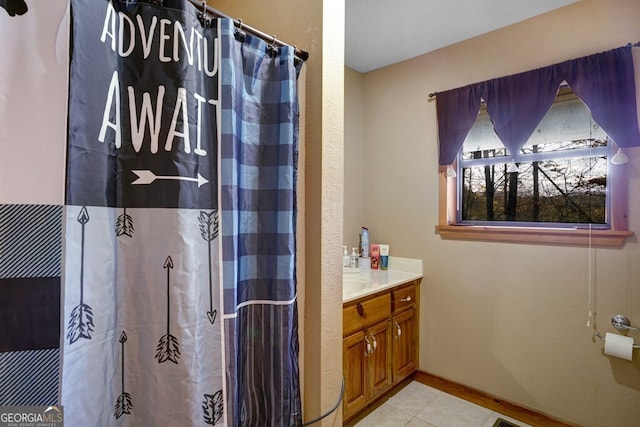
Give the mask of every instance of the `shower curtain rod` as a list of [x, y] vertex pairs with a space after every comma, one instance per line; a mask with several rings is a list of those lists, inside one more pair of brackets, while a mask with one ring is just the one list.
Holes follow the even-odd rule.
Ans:
[[[621, 47], [640, 47], [640, 41], [639, 41], [635, 43], [631, 43], [631, 42], [624, 46]], [[438, 92], [431, 92], [433, 93], [429, 93], [428, 96], [429, 100], [430, 100], [437, 97]], [[566, 86], [566, 82], [562, 84]]]
[[[290, 45], [276, 38], [275, 35], [269, 35], [257, 29], [243, 23], [241, 19], [235, 19], [207, 5], [205, 1], [200, 0], [187, 0], [192, 4], [198, 8], [216, 17], [232, 19], [236, 27], [240, 30], [245, 31], [264, 40], [269, 43], [280, 46], [290, 46]], [[293, 45], [295, 56], [304, 61], [308, 60], [309, 53], [300, 49]]]

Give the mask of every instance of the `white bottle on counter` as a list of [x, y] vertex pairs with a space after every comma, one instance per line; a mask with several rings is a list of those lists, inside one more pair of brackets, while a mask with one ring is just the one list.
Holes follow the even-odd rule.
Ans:
[[352, 253], [349, 259], [349, 268], [358, 268], [358, 254], [356, 253], [357, 249], [356, 247], [352, 248]]

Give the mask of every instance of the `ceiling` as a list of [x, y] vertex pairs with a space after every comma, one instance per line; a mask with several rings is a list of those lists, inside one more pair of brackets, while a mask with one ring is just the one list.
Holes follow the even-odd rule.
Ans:
[[352, 69], [363, 73], [408, 59], [494, 30], [570, 4], [580, 0], [388, 0], [345, 0], [346, 8], [346, 31], [345, 64]]

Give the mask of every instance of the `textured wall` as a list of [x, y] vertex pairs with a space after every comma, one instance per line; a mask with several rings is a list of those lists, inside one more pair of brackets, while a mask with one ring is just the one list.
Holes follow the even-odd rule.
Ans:
[[[364, 162], [363, 133], [364, 104], [363, 81], [361, 74], [349, 68], [345, 68], [345, 114], [344, 155], [345, 159], [344, 174], [344, 234], [343, 241], [350, 254], [352, 247], [358, 247], [358, 236], [361, 226], [367, 226], [363, 222], [363, 191], [376, 191], [375, 183], [369, 183], [363, 182], [363, 167], [367, 167]], [[386, 176], [385, 168], [378, 171], [380, 176]]]

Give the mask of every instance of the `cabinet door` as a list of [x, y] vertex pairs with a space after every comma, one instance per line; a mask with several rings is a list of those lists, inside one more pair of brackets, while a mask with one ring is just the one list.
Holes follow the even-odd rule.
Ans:
[[343, 339], [343, 372], [345, 383], [345, 387], [343, 399], [343, 418], [346, 419], [366, 406], [367, 400], [367, 392], [368, 382], [366, 365], [369, 348], [366, 344], [364, 331], [360, 331], [349, 336]]
[[370, 387], [370, 391], [369, 398], [371, 399], [376, 397], [388, 389], [392, 383], [392, 368], [391, 363], [392, 349], [391, 322], [387, 320], [368, 329], [367, 332], [368, 339], [371, 344], [371, 351], [368, 356]]
[[393, 317], [393, 380], [394, 384], [402, 380], [415, 371], [417, 364], [417, 333], [416, 310], [412, 308]]

